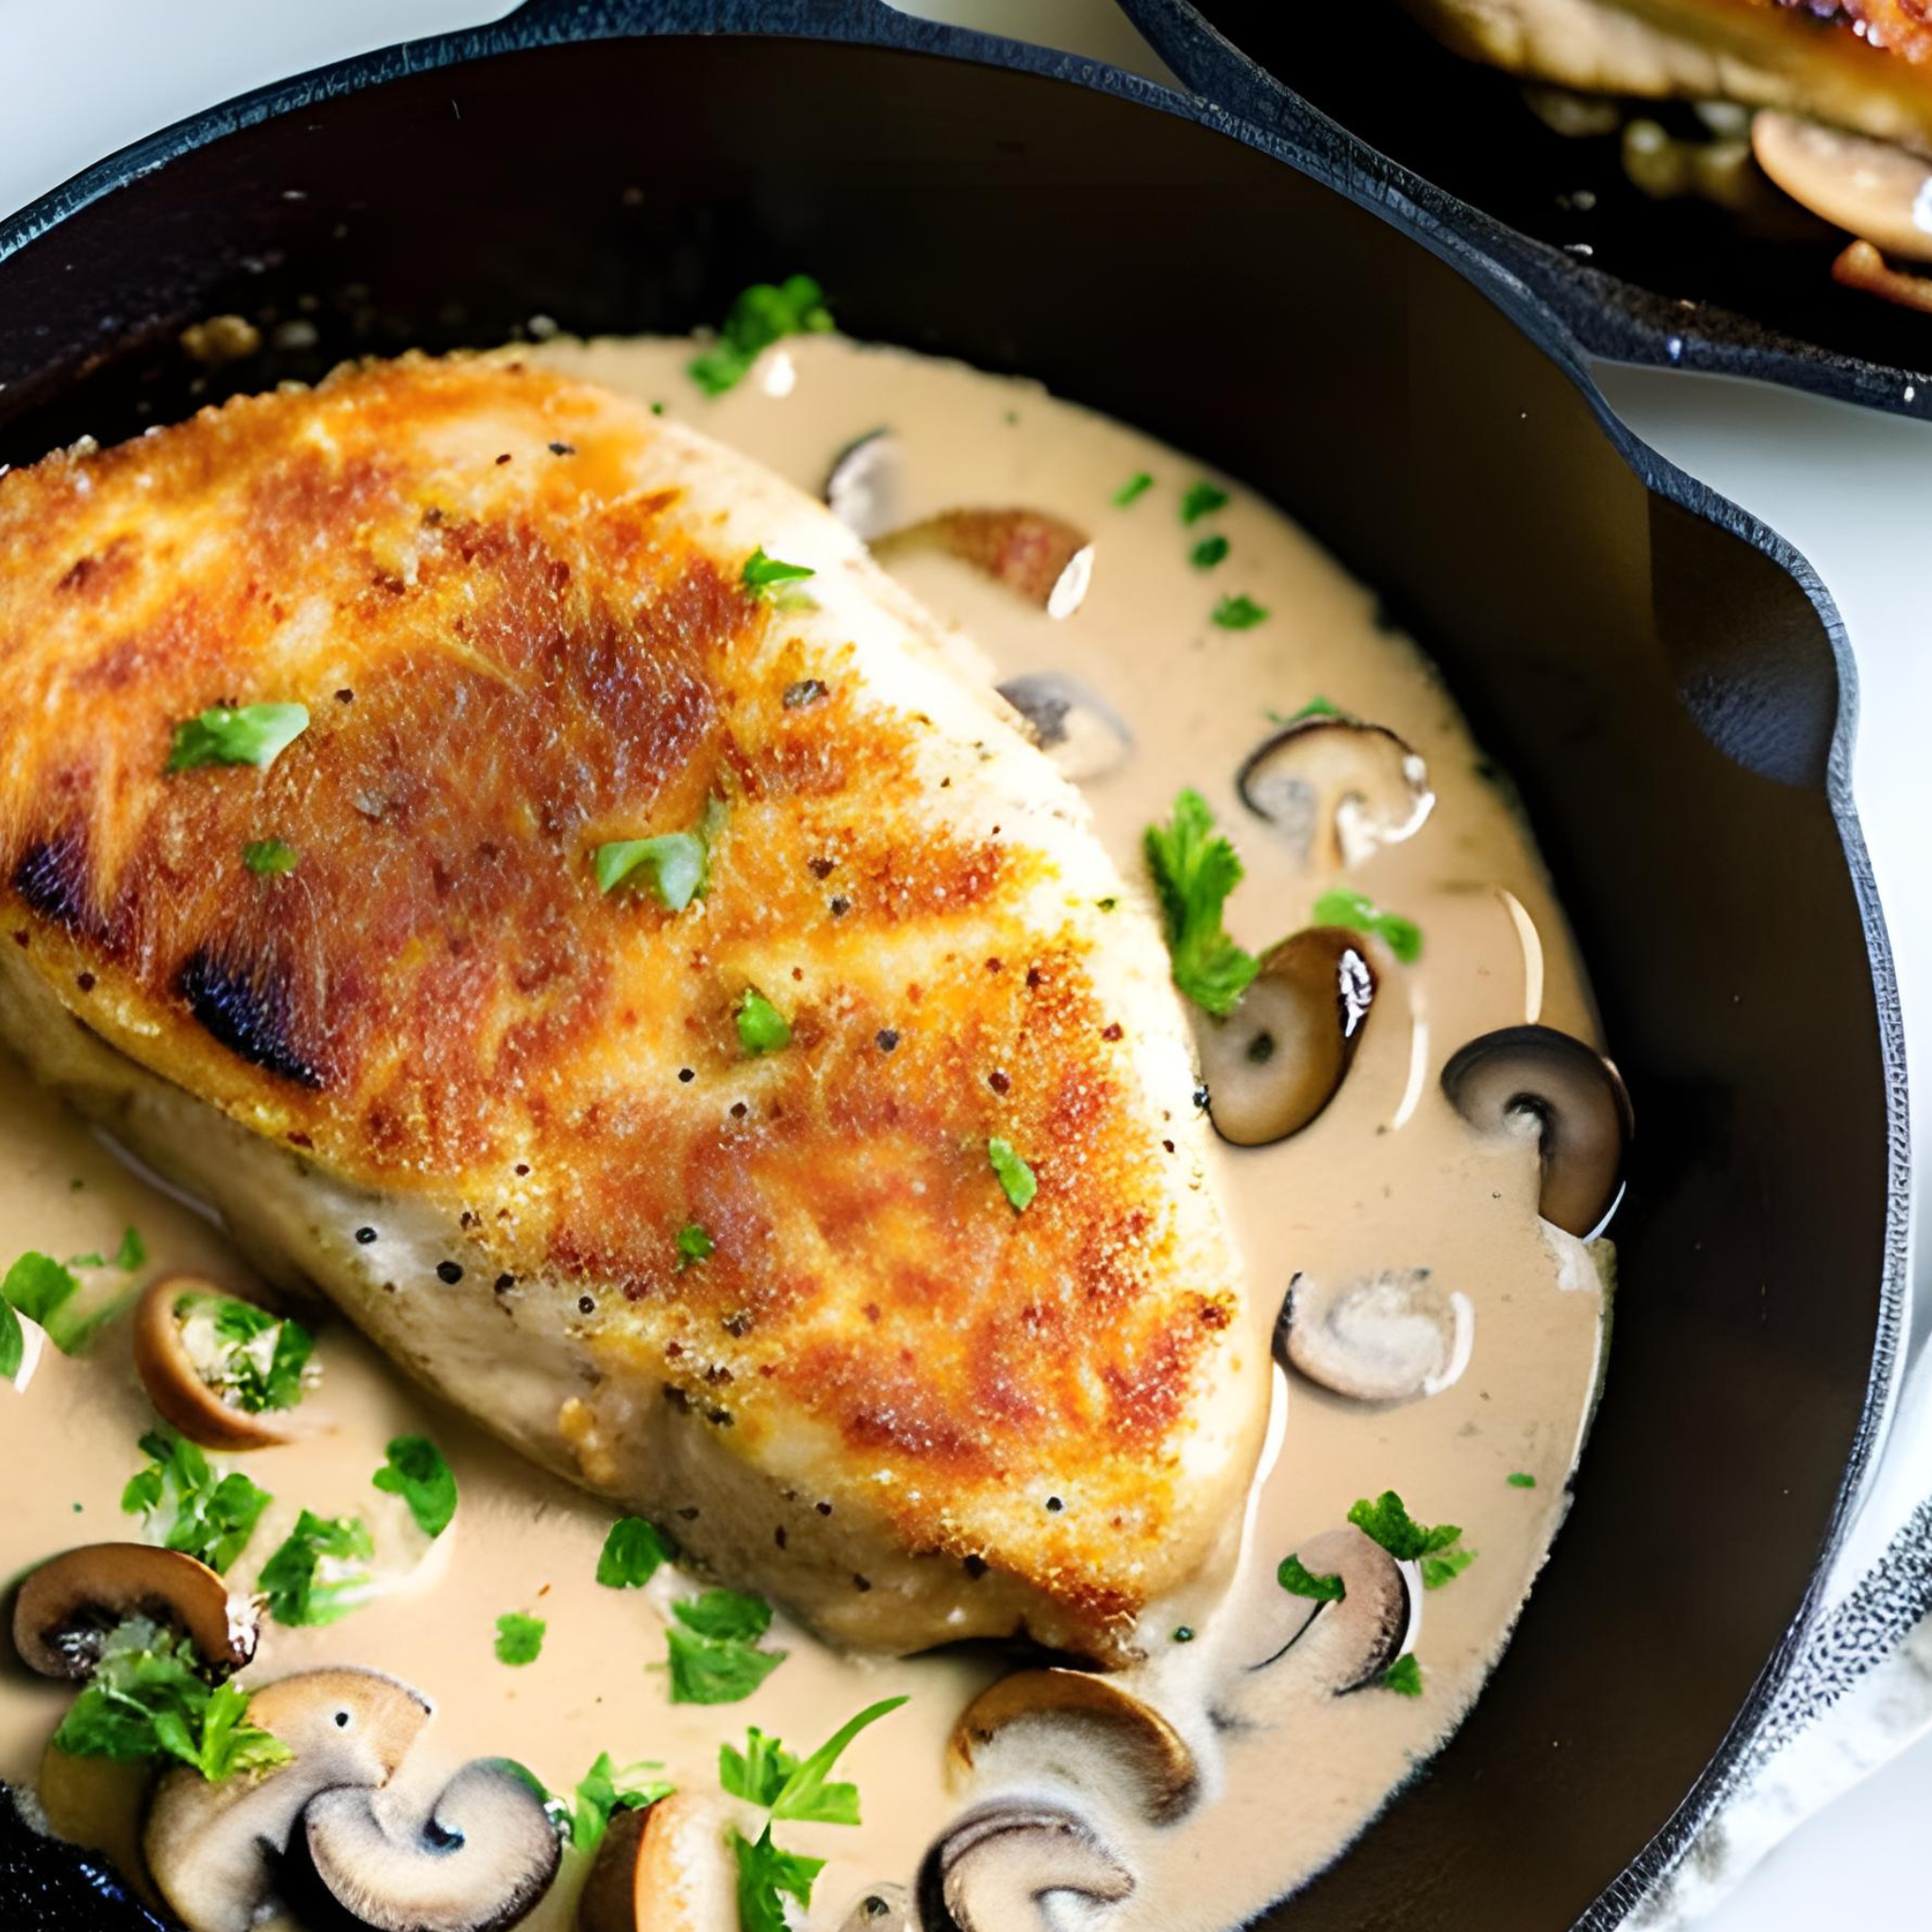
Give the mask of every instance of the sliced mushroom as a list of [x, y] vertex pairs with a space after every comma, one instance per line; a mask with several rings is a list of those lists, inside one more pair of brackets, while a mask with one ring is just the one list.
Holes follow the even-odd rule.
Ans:
[[1135, 1890], [1135, 1876], [1075, 1813], [1053, 1806], [1001, 1803], [966, 1815], [935, 1845], [923, 1864], [919, 1885], [920, 1920], [928, 1932], [1046, 1932], [1041, 1902], [1052, 1893], [1069, 1893], [1091, 1905], [1116, 1905]]
[[1019, 1672], [997, 1681], [973, 1700], [956, 1723], [949, 1744], [955, 1770], [970, 1774], [998, 1740], [1024, 1730], [1028, 1734], [1030, 1769], [1047, 1765], [1079, 1783], [1091, 1782], [1090, 1753], [1105, 1755], [1114, 1770], [1124, 1768], [1139, 1789], [1146, 1815], [1163, 1824], [1185, 1815], [1198, 1792], [1198, 1774], [1193, 1753], [1171, 1723], [1159, 1712], [1111, 1679], [1078, 1671], [1057, 1667]]
[[899, 443], [890, 431], [880, 428], [853, 441], [835, 458], [823, 487], [823, 499], [839, 521], [857, 535], [870, 542], [904, 522], [903, 458]]
[[148, 1867], [160, 1892], [190, 1932], [247, 1932], [275, 1893], [276, 1857], [285, 1851], [307, 1807], [322, 1791], [344, 1787], [379, 1788], [394, 1772], [432, 1714], [428, 1701], [406, 1685], [374, 1671], [334, 1667], [299, 1674], [264, 1686], [253, 1697], [247, 1716], [290, 1747], [291, 1758], [263, 1774], [210, 1783], [185, 1764], [168, 1773], [158, 1786], [143, 1837]]
[[874, 555], [883, 563], [921, 550], [934, 550], [957, 558], [1059, 619], [1071, 616], [1084, 599], [1092, 577], [1093, 549], [1088, 534], [1064, 520], [1041, 511], [1019, 508], [955, 509], [893, 531], [873, 542]]
[[1442, 1290], [1426, 1268], [1384, 1270], [1337, 1285], [1301, 1273], [1292, 1277], [1277, 1328], [1276, 1355], [1308, 1378], [1340, 1394], [1363, 1402], [1401, 1402], [1437, 1393], [1456, 1381], [1468, 1361], [1474, 1339], [1474, 1310], [1467, 1295]]
[[1764, 108], [1752, 118], [1751, 147], [1760, 167], [1787, 194], [1821, 218], [1898, 258], [1932, 263], [1932, 162], [1901, 147], [1834, 128], [1787, 112]]
[[358, 1924], [379, 1932], [499, 1932], [524, 1917], [549, 1888], [560, 1861], [560, 1838], [541, 1796], [519, 1769], [502, 1759], [481, 1759], [458, 1770], [425, 1811], [397, 1806], [393, 1792], [357, 1789], [329, 1789], [313, 1797], [306, 1811], [307, 1850], [313, 1869], [330, 1894]]
[[194, 1275], [175, 1274], [158, 1279], [143, 1293], [133, 1324], [133, 1351], [136, 1369], [155, 1409], [184, 1437], [208, 1449], [241, 1451], [284, 1443], [310, 1431], [290, 1411], [249, 1412], [229, 1404], [204, 1378], [188, 1347], [182, 1328], [182, 1305], [203, 1299], [234, 1300], [212, 1283]]
[[1318, 1535], [1294, 1552], [1305, 1569], [1316, 1576], [1340, 1576], [1345, 1593], [1339, 1599], [1311, 1600], [1280, 1593], [1295, 1621], [1290, 1636], [1272, 1653], [1250, 1667], [1250, 1674], [1286, 1672], [1292, 1663], [1294, 1681], [1312, 1684], [1333, 1695], [1345, 1695], [1374, 1684], [1400, 1657], [1414, 1647], [1421, 1629], [1423, 1591], [1420, 1571], [1414, 1562], [1400, 1561], [1351, 1524]]
[[1117, 711], [1077, 680], [1058, 672], [1039, 672], [1015, 676], [997, 686], [1000, 692], [1031, 724], [1036, 741], [1067, 777], [1077, 782], [1104, 775], [1124, 762], [1132, 747], [1131, 732]]
[[644, 1807], [613, 1814], [577, 1907], [577, 1932], [737, 1932], [735, 1861], [727, 1851], [722, 1805], [701, 1793], [680, 1790]]
[[1258, 747], [1241, 766], [1237, 782], [1241, 801], [1256, 814], [1278, 826], [1307, 867], [1354, 866], [1382, 846], [1407, 841], [1429, 817], [1435, 801], [1424, 759], [1390, 729], [1346, 718], [1323, 715], [1293, 721]]
[[1291, 936], [1262, 956], [1259, 972], [1225, 1020], [1203, 1020], [1198, 1029], [1201, 1062], [1213, 1124], [1224, 1139], [1241, 1145], [1260, 1145], [1288, 1137], [1309, 1124], [1334, 1098], [1351, 1063], [1377, 988], [1358, 935], [1342, 927], [1310, 927]]
[[1540, 1211], [1544, 1219], [1578, 1237], [1588, 1236], [1599, 1225], [1615, 1201], [1624, 1151], [1635, 1128], [1631, 1104], [1620, 1074], [1602, 1054], [1572, 1037], [1542, 1025], [1520, 1025], [1493, 1032], [1463, 1045], [1448, 1061], [1441, 1075], [1443, 1091], [1468, 1122], [1486, 1133], [1519, 1132], [1533, 1126], [1540, 1140], [1541, 1171]]
[[868, 1888], [839, 1923], [839, 1932], [922, 1932], [909, 1890], [896, 1883], [883, 1883]]
[[230, 1601], [225, 1581], [215, 1571], [187, 1555], [141, 1543], [116, 1542], [82, 1546], [45, 1562], [22, 1583], [15, 1603], [12, 1632], [16, 1650], [28, 1667], [43, 1675], [81, 1680], [92, 1674], [108, 1635], [126, 1618], [142, 1617], [191, 1639], [209, 1676], [221, 1678], [245, 1666], [254, 1655], [258, 1633], [256, 1616], [247, 1604]]

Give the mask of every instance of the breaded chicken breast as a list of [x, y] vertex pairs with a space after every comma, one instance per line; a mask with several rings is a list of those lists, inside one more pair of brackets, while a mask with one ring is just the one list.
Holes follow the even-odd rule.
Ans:
[[822, 508], [749, 461], [599, 390], [500, 359], [408, 360], [341, 372], [315, 390], [242, 400], [105, 453], [78, 449], [0, 478], [0, 1026], [36, 1069], [223, 1213], [256, 1257], [319, 1285], [399, 1362], [541, 1462], [665, 1525], [724, 1580], [771, 1593], [835, 1640], [895, 1650], [1016, 1629], [1105, 1662], [1128, 1657], [1149, 1600], [1230, 1557], [1265, 1417], [1268, 1357], [1209, 1191], [1187, 1035], [1156, 925], [1099, 847], [1085, 808], [981, 675]]

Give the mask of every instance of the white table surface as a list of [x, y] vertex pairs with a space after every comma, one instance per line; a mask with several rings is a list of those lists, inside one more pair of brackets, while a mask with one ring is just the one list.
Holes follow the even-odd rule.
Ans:
[[[1747, 385], [1688, 375], [1610, 369], [1600, 375], [1613, 406], [1646, 441], [1763, 518], [1808, 556], [1840, 603], [1857, 657], [1861, 691], [1856, 778], [1864, 824], [1897, 953], [1916, 1091], [1932, 1095], [1932, 871], [1921, 849], [1932, 796], [1932, 765], [1923, 741], [1932, 711], [1932, 645], [1922, 577], [1932, 496], [1932, 428]], [[370, 48], [499, 16], [508, 8], [478, 0], [0, 0], [0, 215], [20, 206], [117, 146], [238, 92]], [[1702, 1924], [1710, 1932], [1799, 1932], [1856, 1923], [1904, 1926], [1902, 1900], [1923, 1898], [1925, 1824], [1932, 1816], [1932, 1740], [1908, 1750], [1794, 1832]], [[1107, 0], [908, 0], [908, 10], [1062, 45], [1161, 77], [1160, 65]], [[1932, 1493], [1932, 1397], [1921, 1360], [1842, 1578], [1876, 1556], [1912, 1504]], [[1839, 1774], [1848, 1783], [1870, 1762], [1868, 1749], [1845, 1745]]]

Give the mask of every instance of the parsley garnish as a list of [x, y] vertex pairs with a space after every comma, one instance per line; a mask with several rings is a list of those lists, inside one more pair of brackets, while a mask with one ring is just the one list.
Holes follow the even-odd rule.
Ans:
[[1212, 569], [1229, 555], [1230, 543], [1225, 536], [1215, 534], [1205, 538], [1195, 544], [1191, 553], [1191, 561], [1196, 569]]
[[1403, 1656], [1375, 1680], [1380, 1687], [1407, 1697], [1420, 1697], [1424, 1688], [1420, 1666], [1413, 1653]]
[[184, 1295], [175, 1301], [173, 1312], [201, 1379], [227, 1404], [247, 1413], [293, 1408], [304, 1393], [304, 1375], [313, 1349], [312, 1338], [301, 1324], [276, 1316], [250, 1303], [220, 1296]]
[[55, 1733], [53, 1743], [68, 1754], [127, 1762], [175, 1758], [194, 1768], [213, 1783], [243, 1772], [259, 1772], [291, 1758], [291, 1750], [270, 1733], [244, 1722], [251, 1696], [232, 1680], [211, 1689], [201, 1674], [201, 1660], [191, 1641], [141, 1617], [124, 1621], [107, 1639], [96, 1669]]
[[816, 575], [814, 569], [768, 557], [761, 545], [754, 551], [742, 567], [741, 584], [756, 596], [764, 597], [776, 585], [811, 578]]
[[681, 1623], [706, 1638], [754, 1642], [769, 1630], [773, 1613], [769, 1603], [756, 1595], [725, 1589], [711, 1589], [694, 1599], [680, 1600], [672, 1606], [674, 1613]]
[[[0, 1375], [12, 1376], [24, 1357], [24, 1341], [14, 1311], [36, 1322], [63, 1354], [82, 1354], [101, 1329], [123, 1314], [135, 1297], [131, 1289], [119, 1291], [85, 1309], [75, 1304], [82, 1289], [75, 1269], [110, 1266], [98, 1252], [74, 1256], [66, 1264], [37, 1251], [28, 1251], [13, 1261], [0, 1285]], [[142, 1266], [148, 1256], [137, 1229], [127, 1227], [111, 1265], [125, 1274]]]
[[1031, 1167], [1006, 1140], [994, 1136], [986, 1141], [990, 1163], [1010, 1205], [1016, 1213], [1024, 1211], [1035, 1198], [1037, 1191], [1037, 1179]]
[[773, 1844], [769, 1824], [756, 1841], [749, 1840], [734, 1827], [730, 1839], [739, 1868], [738, 1895], [740, 1932], [790, 1932], [780, 1894], [788, 1895], [805, 1905], [809, 1904], [813, 1884], [825, 1860], [781, 1850]]
[[642, 1587], [662, 1564], [675, 1558], [675, 1547], [655, 1524], [641, 1517], [625, 1516], [614, 1523], [608, 1534], [595, 1573], [596, 1583], [613, 1589]]
[[643, 1808], [671, 1794], [677, 1787], [665, 1779], [640, 1779], [637, 1774], [662, 1769], [658, 1762], [646, 1760], [618, 1769], [608, 1752], [601, 1753], [575, 1787], [574, 1801], [556, 1806], [562, 1812], [571, 1844], [581, 1853], [594, 1852], [607, 1833], [610, 1818], [619, 1809]]
[[233, 709], [217, 706], [175, 725], [165, 771], [173, 773], [207, 766], [234, 765], [271, 766], [281, 752], [308, 727], [309, 714], [305, 705], [289, 703], [262, 703]]
[[1271, 723], [1283, 726], [1316, 717], [1343, 718], [1348, 715], [1324, 696], [1316, 695], [1291, 714], [1284, 714], [1269, 708], [1264, 714]]
[[1425, 1590], [1435, 1590], [1455, 1579], [1476, 1559], [1477, 1552], [1456, 1547], [1438, 1554], [1426, 1555], [1420, 1559], [1421, 1575]]
[[1133, 475], [1112, 494], [1111, 501], [1116, 507], [1124, 508], [1129, 507], [1153, 486], [1154, 480], [1152, 475], [1143, 471]]
[[1259, 625], [1270, 615], [1269, 611], [1244, 593], [1223, 596], [1211, 613], [1212, 621], [1217, 626], [1233, 630], [1243, 630]]
[[1143, 839], [1144, 852], [1161, 907], [1174, 982], [1182, 993], [1213, 1016], [1225, 1017], [1259, 970], [1257, 960], [1235, 943], [1223, 927], [1222, 913], [1226, 899], [1242, 875], [1242, 866], [1230, 841], [1215, 833], [1212, 814], [1199, 792], [1188, 788], [1177, 796], [1171, 824], [1148, 826]]
[[623, 884], [646, 885], [667, 910], [678, 911], [705, 893], [708, 882], [708, 854], [705, 840], [697, 833], [678, 832], [634, 840], [608, 841], [597, 845], [592, 862], [598, 886], [607, 895]]
[[769, 1605], [758, 1597], [726, 1590], [712, 1590], [692, 1600], [681, 1600], [671, 1606], [676, 1622], [666, 1630], [673, 1703], [719, 1704], [738, 1702], [753, 1693], [788, 1653], [758, 1649], [758, 1641], [769, 1628], [772, 1614]]
[[706, 1229], [696, 1222], [688, 1222], [679, 1228], [676, 1238], [676, 1270], [680, 1272], [708, 1258], [715, 1252], [715, 1242]]
[[521, 1667], [534, 1662], [540, 1656], [547, 1627], [546, 1621], [523, 1613], [511, 1612], [499, 1616], [496, 1621], [495, 1654], [499, 1661], [507, 1665]]
[[1359, 1499], [1349, 1510], [1346, 1519], [1398, 1560], [1414, 1560], [1448, 1548], [1459, 1541], [1463, 1531], [1458, 1526], [1444, 1524], [1430, 1529], [1412, 1521], [1399, 1494], [1389, 1491], [1374, 1500]]
[[1191, 484], [1183, 495], [1180, 508], [1180, 517], [1183, 524], [1191, 525], [1226, 506], [1230, 498], [1226, 491], [1202, 478]]
[[755, 989], [747, 989], [735, 1012], [736, 1028], [745, 1054], [756, 1057], [785, 1048], [792, 1038], [791, 1025], [773, 1005]]
[[458, 1504], [458, 1485], [446, 1460], [432, 1441], [422, 1436], [405, 1436], [391, 1441], [386, 1447], [387, 1462], [372, 1475], [373, 1485], [382, 1491], [402, 1496], [418, 1527], [432, 1540], [440, 1536], [453, 1519]]
[[1335, 889], [1324, 893], [1315, 903], [1311, 916], [1315, 924], [1341, 926], [1381, 937], [1400, 961], [1412, 964], [1421, 955], [1424, 940], [1419, 926], [1403, 916], [1382, 910], [1361, 893], [1344, 889]]
[[294, 848], [279, 839], [268, 838], [248, 842], [243, 849], [243, 863], [250, 872], [258, 876], [272, 876], [285, 874], [294, 870], [299, 862], [299, 857]]
[[1517, 1472], [1509, 1474], [1507, 1478], [1508, 1485], [1523, 1489], [1536, 1489], [1537, 1479], [1533, 1474], [1523, 1472]]
[[145, 1534], [163, 1547], [190, 1555], [218, 1572], [225, 1572], [242, 1551], [272, 1497], [239, 1471], [218, 1477], [201, 1448], [172, 1432], [158, 1430], [141, 1437], [139, 1446], [152, 1465], [137, 1473], [124, 1488], [120, 1506], [126, 1513], [142, 1515]]
[[350, 1566], [374, 1555], [373, 1538], [359, 1517], [321, 1518], [304, 1508], [292, 1531], [263, 1566], [257, 1582], [270, 1614], [286, 1625], [315, 1625], [335, 1623], [374, 1593], [373, 1580], [367, 1572]]
[[760, 351], [789, 334], [828, 332], [835, 326], [820, 285], [808, 275], [793, 275], [778, 285], [758, 284], [747, 288], [735, 298], [715, 343], [703, 351], [688, 365], [688, 374], [708, 395], [715, 396], [729, 391], [748, 373]]
[[1294, 1554], [1289, 1554], [1277, 1568], [1277, 1580], [1281, 1588], [1291, 1594], [1320, 1602], [1342, 1601], [1346, 1594], [1342, 1578], [1338, 1574], [1319, 1574], [1308, 1571]]

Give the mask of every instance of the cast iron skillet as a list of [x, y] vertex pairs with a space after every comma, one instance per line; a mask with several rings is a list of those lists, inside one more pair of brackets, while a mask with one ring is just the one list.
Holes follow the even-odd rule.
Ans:
[[[1847, 791], [1851, 666], [1834, 613], [1805, 565], [1779, 540], [1630, 440], [1586, 384], [1565, 330], [1466, 242], [1313, 144], [1231, 127], [1212, 110], [1108, 69], [904, 20], [865, 0], [538, 7], [494, 27], [350, 62], [191, 121], [106, 162], [0, 230], [0, 461], [25, 461], [84, 431], [114, 440], [228, 389], [318, 374], [344, 353], [501, 341], [540, 311], [572, 329], [672, 329], [717, 316], [744, 281], [804, 267], [823, 277], [848, 329], [1031, 374], [1223, 464], [1304, 520], [1423, 637], [1494, 758], [1515, 777], [1576, 926], [1641, 1124], [1617, 1230], [1624, 1281], [1608, 1389], [1558, 1549], [1494, 1682], [1453, 1741], [1341, 1863], [1269, 1923], [1309, 1932], [1541, 1932], [1610, 1925], [1705, 1816], [1786, 1669], [1871, 1452], [1891, 1374], [1902, 1289], [1904, 1067], [1889, 956]], [[19, 1838], [0, 1847], [9, 1932], [106, 1932], [97, 1877]], [[188, 319], [228, 310], [310, 325], [320, 341], [237, 364], [207, 390], [173, 340]]]
[[[1605, 358], [1754, 376], [1909, 414], [1932, 416], [1932, 319], [1835, 284], [1829, 267], [1846, 239], [1821, 224], [1801, 225], [1792, 239], [1753, 239], [1728, 212], [1698, 201], [1654, 202], [1633, 187], [1621, 168], [1617, 135], [1581, 140], [1557, 136], [1524, 108], [1514, 77], [1450, 54], [1395, 4], [1319, 8], [1269, 0], [1120, 0], [1177, 76], [1207, 97], [1260, 125], [1303, 131], [1312, 111], [1374, 178], [1470, 235], [1557, 312], [1585, 350]], [[1667, 121], [1689, 112], [1659, 102], [1645, 108]], [[1575, 207], [1579, 190], [1595, 198], [1593, 208]]]

